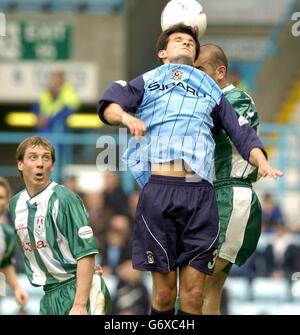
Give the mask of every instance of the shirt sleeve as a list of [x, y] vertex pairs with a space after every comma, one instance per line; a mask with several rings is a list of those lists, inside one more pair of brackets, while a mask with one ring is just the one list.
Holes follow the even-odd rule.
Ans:
[[13, 259], [16, 248], [17, 240], [14, 230], [14, 229], [7, 224], [6, 223], [1, 225], [3, 225], [3, 231], [5, 236], [6, 244], [2, 261], [0, 261], [0, 268], [4, 268], [12, 264], [13, 264]]
[[79, 196], [71, 192], [66, 196], [64, 197], [62, 205], [60, 212], [60, 219], [58, 220], [58, 224], [61, 232], [64, 236], [68, 242], [69, 247], [72, 254], [75, 259], [78, 260], [83, 257], [87, 256], [91, 254], [98, 254], [98, 247], [95, 240], [91, 226], [89, 224], [88, 216], [85, 208]]
[[106, 124], [109, 124], [104, 117], [104, 111], [107, 106], [111, 103], [116, 103], [120, 105], [126, 112], [131, 113], [135, 113], [137, 108], [141, 103], [143, 99], [144, 93], [144, 80], [142, 75], [129, 82], [121, 81], [115, 82], [107, 88], [101, 97], [98, 104], [98, 114], [102, 122]]
[[238, 114], [233, 108], [223, 95], [222, 96], [220, 102], [214, 109], [212, 113], [212, 117], [214, 122], [214, 126], [215, 130], [224, 129], [228, 134], [230, 138], [243, 158], [248, 161], [250, 153], [252, 149], [257, 148], [261, 149], [267, 159], [267, 154], [261, 141], [258, 137], [255, 130], [251, 127], [248, 121], [245, 117]]

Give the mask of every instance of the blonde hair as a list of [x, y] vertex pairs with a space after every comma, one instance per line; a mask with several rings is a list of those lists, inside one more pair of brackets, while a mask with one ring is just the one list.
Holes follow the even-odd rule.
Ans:
[[32, 136], [22, 141], [19, 145], [16, 151], [16, 158], [17, 162], [19, 161], [23, 161], [25, 152], [27, 148], [31, 147], [40, 146], [44, 148], [44, 149], [48, 149], [51, 153], [52, 162], [54, 163], [55, 161], [55, 150], [51, 142], [44, 138], [37, 136]]

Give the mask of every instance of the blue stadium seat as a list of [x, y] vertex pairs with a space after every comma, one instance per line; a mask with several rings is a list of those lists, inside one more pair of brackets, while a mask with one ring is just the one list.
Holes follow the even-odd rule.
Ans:
[[280, 301], [289, 301], [291, 296], [289, 284], [287, 280], [283, 278], [269, 278], [257, 277], [252, 282], [252, 292], [254, 300], [265, 300], [270, 299]]
[[0, 0], [0, 10], [7, 11], [5, 10], [26, 11], [43, 11], [45, 10], [57, 12], [64, 11], [87, 11], [91, 13], [97, 13], [101, 12], [108, 13], [124, 10], [125, 6], [125, 0]]
[[0, 10], [2, 11], [6, 11], [15, 10], [17, 7], [17, 2], [19, 1], [15, 0], [1, 0], [0, 3]]
[[68, 11], [78, 11], [82, 8], [83, 8], [85, 4], [85, 0], [58, 0], [60, 1], [55, 0], [51, 0], [51, 10], [55, 11], [53, 12]]
[[228, 277], [228, 278], [225, 283], [225, 287], [228, 291], [229, 299], [238, 300], [247, 300], [251, 298], [251, 288], [248, 280], [244, 278], [236, 277]]
[[272, 315], [277, 314], [278, 306], [278, 302], [273, 302], [269, 300], [265, 301], [230, 301], [229, 306], [229, 315]]
[[104, 12], [110, 12], [121, 11], [125, 9], [125, 0], [86, 0], [89, 12], [95, 12], [99, 11]]

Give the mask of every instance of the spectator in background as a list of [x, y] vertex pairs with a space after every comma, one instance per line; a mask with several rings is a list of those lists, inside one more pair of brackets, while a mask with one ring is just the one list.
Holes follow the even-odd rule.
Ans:
[[290, 281], [293, 273], [299, 271], [299, 248], [294, 242], [293, 236], [286, 226], [282, 222], [277, 224], [274, 228], [274, 236], [265, 250], [263, 254], [265, 259], [266, 269], [266, 275], [275, 278], [285, 278]]
[[249, 89], [247, 84], [243, 79], [242, 81], [240, 73], [238, 69], [233, 69], [229, 74], [229, 82], [230, 82], [236, 87], [242, 90], [243, 91], [249, 91]]
[[276, 204], [271, 194], [268, 193], [264, 195], [262, 203], [262, 230], [265, 232], [272, 232], [277, 225], [282, 224], [283, 224], [283, 215], [279, 205]]
[[89, 221], [93, 230], [97, 243], [102, 252], [103, 247], [106, 243], [106, 233], [107, 227], [112, 216], [113, 216], [113, 212], [109, 208], [104, 205], [104, 197], [103, 193], [96, 191], [91, 191], [83, 194], [82, 198], [87, 211], [89, 215]]
[[6, 217], [4, 214], [7, 208], [11, 194], [11, 190], [10, 186], [8, 182], [4, 177], [0, 177], [0, 270], [5, 276], [6, 281], [11, 288], [14, 294], [16, 300], [20, 307], [24, 307], [28, 300], [28, 296], [26, 292], [20, 287], [17, 276], [15, 268], [13, 264], [13, 258], [17, 242], [16, 236], [13, 227], [6, 221]]
[[132, 251], [131, 253], [132, 245], [131, 239], [132, 231], [132, 223], [127, 215], [114, 215], [111, 219], [107, 228], [104, 248], [103, 249], [102, 257], [103, 269], [105, 274], [116, 274], [116, 270], [118, 266], [122, 262], [127, 259], [131, 259]]
[[120, 315], [146, 315], [149, 313], [150, 305], [150, 301], [149, 294], [145, 285], [142, 280], [142, 272], [133, 269], [131, 259], [123, 261], [117, 268], [118, 281], [116, 293], [112, 303], [112, 313]]
[[105, 207], [109, 208], [113, 213], [118, 214], [128, 214], [129, 210], [128, 205], [128, 199], [122, 188], [120, 183], [120, 179], [116, 172], [115, 172], [110, 171], [105, 174], [105, 189], [103, 193], [104, 197], [104, 203]]
[[73, 87], [65, 81], [64, 74], [61, 72], [55, 72], [51, 74], [49, 87], [42, 93], [38, 103], [34, 107], [34, 113], [38, 116], [37, 130], [42, 133], [64, 132], [67, 129], [66, 122], [67, 117], [78, 110], [80, 103]]

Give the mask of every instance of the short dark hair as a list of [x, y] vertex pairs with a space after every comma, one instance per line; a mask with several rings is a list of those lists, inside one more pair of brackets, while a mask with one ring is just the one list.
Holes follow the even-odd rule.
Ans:
[[174, 34], [175, 33], [182, 33], [190, 35], [194, 40], [196, 44], [196, 50], [195, 61], [198, 57], [200, 52], [200, 44], [196, 30], [189, 26], [188, 26], [181, 23], [180, 24], [174, 25], [162, 32], [159, 37], [157, 41], [157, 45], [156, 47], [157, 53], [161, 50], [166, 50], [169, 40], [170, 35]]
[[[223, 49], [219, 46], [215, 44], [203, 44], [200, 49], [203, 48], [207, 47], [210, 48], [211, 52], [210, 57], [211, 55], [211, 60], [210, 60], [213, 65], [217, 67], [223, 65], [228, 69], [228, 59]], [[201, 53], [201, 50], [200, 51]]]

